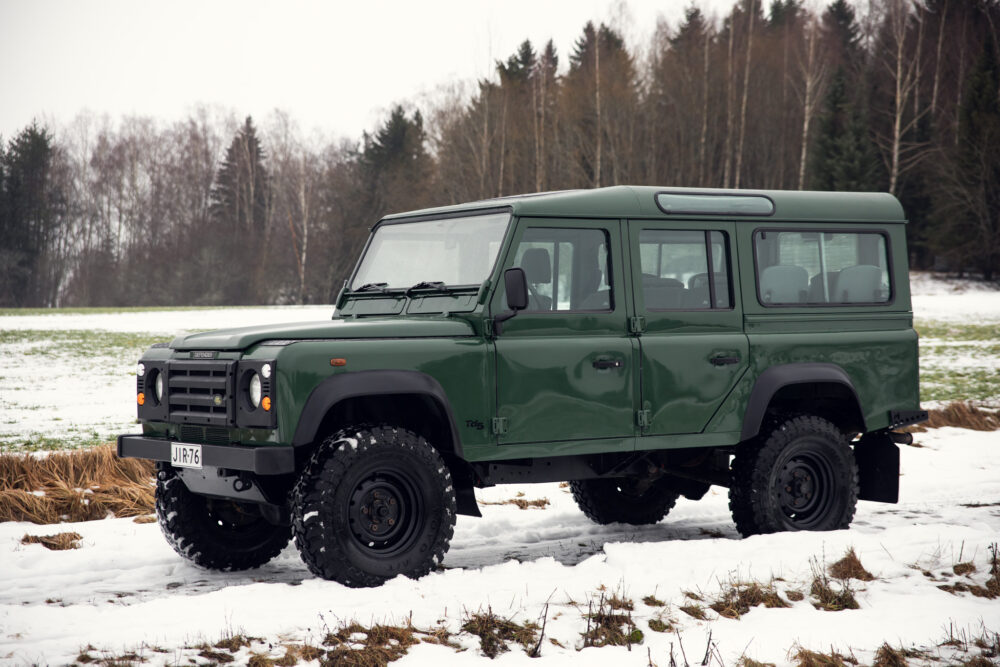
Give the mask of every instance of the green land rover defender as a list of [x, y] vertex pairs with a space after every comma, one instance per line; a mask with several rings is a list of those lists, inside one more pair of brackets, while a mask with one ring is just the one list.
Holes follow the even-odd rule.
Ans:
[[917, 336], [912, 325], [904, 213], [890, 194], [671, 189], [625, 186], [504, 198], [388, 216], [377, 223], [329, 321], [232, 329], [184, 336], [149, 349], [137, 365], [137, 401], [142, 433], [118, 437], [118, 455], [157, 461], [156, 508], [162, 530], [177, 553], [208, 569], [237, 570], [260, 566], [278, 554], [292, 538], [312, 573], [353, 586], [374, 586], [400, 574], [417, 578], [437, 567], [447, 551], [458, 514], [480, 516], [473, 489], [505, 483], [568, 481], [579, 508], [596, 523], [659, 523], [681, 496], [699, 500], [712, 485], [727, 487], [734, 524], [743, 536], [787, 530], [831, 530], [849, 527], [858, 500], [898, 501], [899, 447], [910, 436], [892, 430], [927, 418], [919, 406]]

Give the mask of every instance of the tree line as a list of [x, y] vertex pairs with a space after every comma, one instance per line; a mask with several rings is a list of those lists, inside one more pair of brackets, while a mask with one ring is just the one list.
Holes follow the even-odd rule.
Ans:
[[84, 114], [56, 129], [32, 123], [0, 146], [0, 306], [228, 305], [274, 303], [329, 303], [345, 280], [372, 224], [385, 213], [539, 191], [627, 184], [700, 187], [890, 191], [902, 200], [910, 222], [911, 265], [944, 268], [994, 280], [1000, 261], [1000, 0], [870, 0], [862, 10], [845, 0], [835, 0], [815, 14], [799, 0], [739, 0], [721, 20], [708, 16], [694, 3], [677, 26], [661, 22], [645, 48], [631, 50], [615, 25], [587, 23], [564, 62], [551, 41], [538, 47], [527, 40], [470, 91], [444, 91], [420, 111], [411, 103], [396, 105], [377, 128], [356, 141], [307, 138], [288, 114], [276, 111], [260, 125], [198, 110], [182, 121], [167, 125], [143, 116], [115, 121]]

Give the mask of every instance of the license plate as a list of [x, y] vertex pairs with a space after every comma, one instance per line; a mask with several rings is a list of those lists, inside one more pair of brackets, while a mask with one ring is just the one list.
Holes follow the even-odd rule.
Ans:
[[171, 443], [171, 464], [174, 466], [200, 469], [203, 467], [202, 458], [202, 445], [178, 443]]

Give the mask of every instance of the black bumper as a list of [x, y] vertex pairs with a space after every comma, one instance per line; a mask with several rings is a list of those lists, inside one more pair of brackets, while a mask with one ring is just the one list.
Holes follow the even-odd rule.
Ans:
[[[281, 447], [268, 446], [252, 447], [233, 445], [217, 445], [201, 444], [203, 464], [207, 468], [223, 468], [236, 471], [248, 471], [263, 475], [275, 475], [295, 472], [295, 458], [293, 448], [289, 446]], [[117, 453], [120, 458], [138, 458], [170, 463], [172, 441], [162, 438], [153, 438], [138, 434], [119, 436], [117, 440]]]

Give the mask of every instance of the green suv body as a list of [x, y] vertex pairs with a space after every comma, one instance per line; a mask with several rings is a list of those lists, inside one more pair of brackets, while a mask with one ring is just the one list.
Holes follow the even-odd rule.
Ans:
[[513, 197], [389, 216], [378, 222], [330, 321], [234, 329], [184, 336], [149, 350], [140, 361], [136, 386], [142, 434], [120, 436], [119, 454], [158, 461], [157, 508], [164, 532], [176, 550], [206, 568], [237, 569], [258, 566], [278, 553], [293, 536], [305, 561], [316, 574], [352, 585], [374, 585], [396, 575], [420, 576], [440, 563], [451, 539], [456, 513], [479, 515], [473, 489], [501, 483], [568, 481], [581, 509], [596, 522], [656, 523], [681, 495], [700, 499], [712, 484], [728, 487], [734, 521], [742, 534], [847, 528], [858, 499], [897, 502], [900, 426], [920, 421], [916, 332], [913, 328], [903, 210], [888, 194], [703, 190], [620, 187]]

